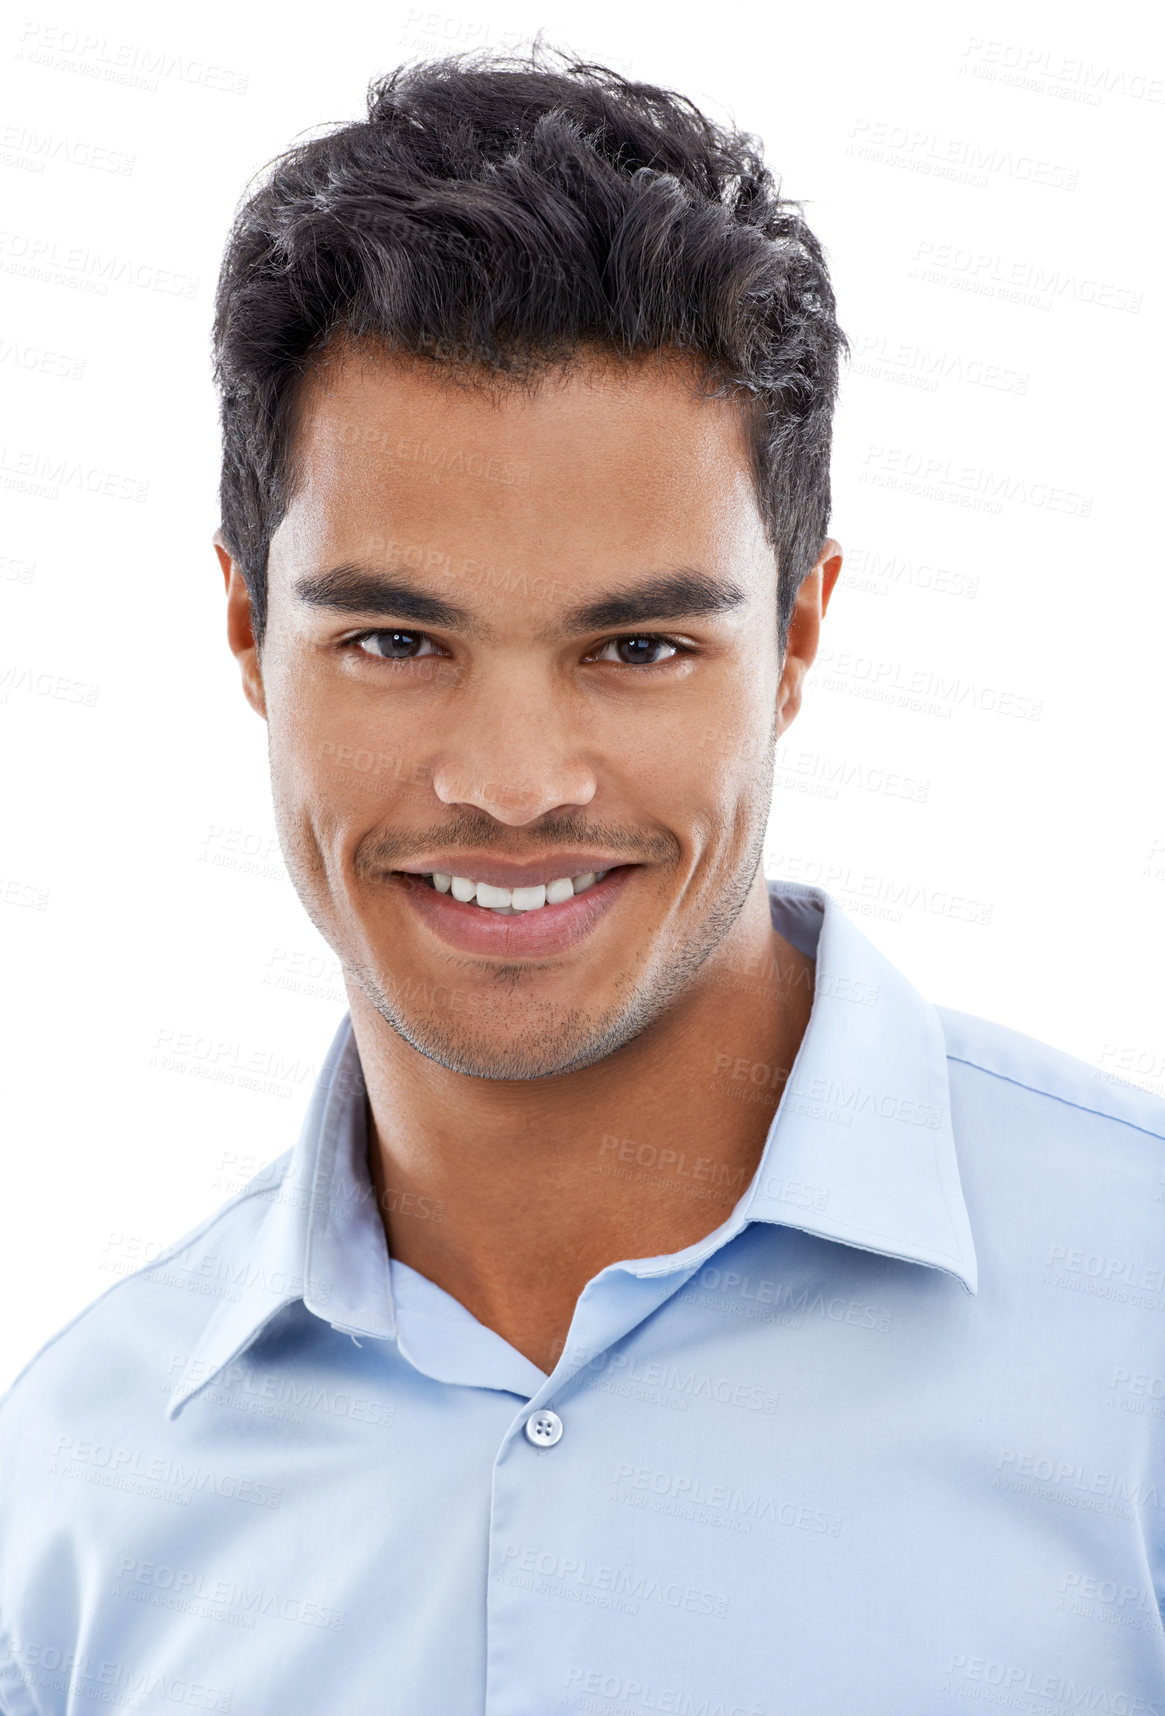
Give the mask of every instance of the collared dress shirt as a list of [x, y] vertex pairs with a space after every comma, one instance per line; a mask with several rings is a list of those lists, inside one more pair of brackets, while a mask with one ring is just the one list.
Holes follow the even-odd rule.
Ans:
[[[84, 1309], [30, 1360], [0, 1404], [0, 1709], [8, 1716], [73, 1716], [102, 1707], [274, 1716], [960, 1716], [986, 1705], [1047, 1716], [1165, 1716], [1165, 1102], [1014, 1030], [926, 1001], [823, 889], [770, 882], [773, 924], [816, 963], [812, 1013], [754, 1175], [721, 1226], [679, 1252], [612, 1263], [582, 1290], [561, 1359], [547, 1375], [432, 1282], [390, 1258], [368, 1171], [366, 1090], [348, 1017], [338, 1027], [296, 1146], [253, 1177], [212, 1216]], [[716, 1137], [701, 1152], [642, 1149], [629, 1134], [603, 1138], [595, 1171], [703, 1189], [716, 1177]], [[715, 1071], [729, 1100], [750, 1101], [772, 1070], [732, 1059], [729, 1044]]]

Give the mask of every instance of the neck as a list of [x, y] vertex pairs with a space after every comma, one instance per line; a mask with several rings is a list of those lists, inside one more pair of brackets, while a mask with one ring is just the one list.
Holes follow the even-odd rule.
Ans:
[[682, 996], [641, 1035], [593, 1066], [554, 1078], [517, 1082], [466, 1077], [430, 1062], [397, 1035], [354, 983], [349, 985], [351, 1018], [369, 1098], [369, 1163], [391, 1255], [434, 1281], [543, 1370], [549, 1371], [562, 1350], [578, 1296], [591, 1277], [615, 1261], [671, 1253], [709, 1234], [730, 1215], [753, 1176], [811, 1010], [814, 964], [773, 930], [763, 876], [730, 932]]

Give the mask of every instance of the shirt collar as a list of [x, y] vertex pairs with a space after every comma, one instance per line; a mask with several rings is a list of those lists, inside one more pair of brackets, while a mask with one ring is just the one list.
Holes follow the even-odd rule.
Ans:
[[[185, 1361], [167, 1403], [167, 1417], [174, 1418], [187, 1401], [245, 1349], [284, 1306], [301, 1300], [309, 1311], [350, 1334], [389, 1338], [396, 1334], [387, 1246], [367, 1163], [366, 1086], [348, 1013], [336, 1031], [314, 1086], [296, 1146], [256, 1175], [234, 1202], [260, 1198], [265, 1206], [248, 1250], [247, 1268], [230, 1270], [233, 1297], [225, 1299], [212, 1314]], [[208, 1242], [222, 1246], [222, 1212], [186, 1242], [194, 1269]]]
[[978, 1293], [977, 1260], [960, 1178], [952, 1124], [945, 1034], [937, 1012], [822, 888], [783, 881], [769, 884], [771, 917], [777, 930], [804, 953], [816, 952], [815, 1001], [752, 1187], [747, 1219], [777, 1222], [878, 1253], [920, 1263], [955, 1275], [970, 1294]]
[[[951, 1121], [945, 1040], [938, 1014], [822, 888], [773, 879], [768, 884], [772, 919], [781, 936], [816, 961], [812, 1012], [749, 1190], [723, 1229], [683, 1251], [622, 1266], [643, 1277], [685, 1267], [751, 1220], [766, 1221], [950, 1273], [973, 1295], [978, 1289], [976, 1253], [960, 1179]], [[167, 1403], [170, 1418], [253, 1340], [282, 1307], [301, 1299], [308, 1310], [347, 1333], [389, 1339], [397, 1333], [388, 1252], [367, 1165], [366, 1089], [349, 1016], [345, 1014], [328, 1050], [285, 1174], [276, 1162], [239, 1194], [266, 1202], [236, 1298], [223, 1300], [204, 1328]], [[756, 1070], [741, 1063], [718, 1064], [718, 1074], [745, 1094]], [[193, 1252], [218, 1225], [217, 1216], [186, 1244]]]

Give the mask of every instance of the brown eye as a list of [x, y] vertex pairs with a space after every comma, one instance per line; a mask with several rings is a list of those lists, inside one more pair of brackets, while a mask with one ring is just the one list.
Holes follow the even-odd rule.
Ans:
[[[594, 659], [614, 660], [623, 665], [638, 666], [654, 665], [661, 660], [669, 659], [679, 653], [679, 646], [667, 639], [654, 634], [630, 634], [611, 640], [596, 652]], [[615, 650], [617, 655], [612, 657], [605, 652]], [[668, 651], [667, 655], [660, 656], [660, 651]]]
[[[365, 653], [382, 659], [403, 660], [413, 658], [422, 652], [422, 646], [429, 641], [423, 633], [405, 630], [380, 629], [363, 634], [352, 641]], [[374, 642], [375, 648], [365, 647]]]

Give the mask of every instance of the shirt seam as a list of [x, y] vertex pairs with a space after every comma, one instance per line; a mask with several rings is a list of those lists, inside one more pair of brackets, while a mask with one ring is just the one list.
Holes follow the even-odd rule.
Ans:
[[[1001, 1072], [974, 1059], [967, 1055], [957, 1054], [947, 1050], [947, 1059], [968, 1065], [988, 1075], [1076, 1109], [1131, 1128], [1165, 1143], [1165, 1134], [1107, 1110], [1078, 1101], [1025, 1079]], [[1151, 1092], [1144, 1093], [1151, 1096]]]

